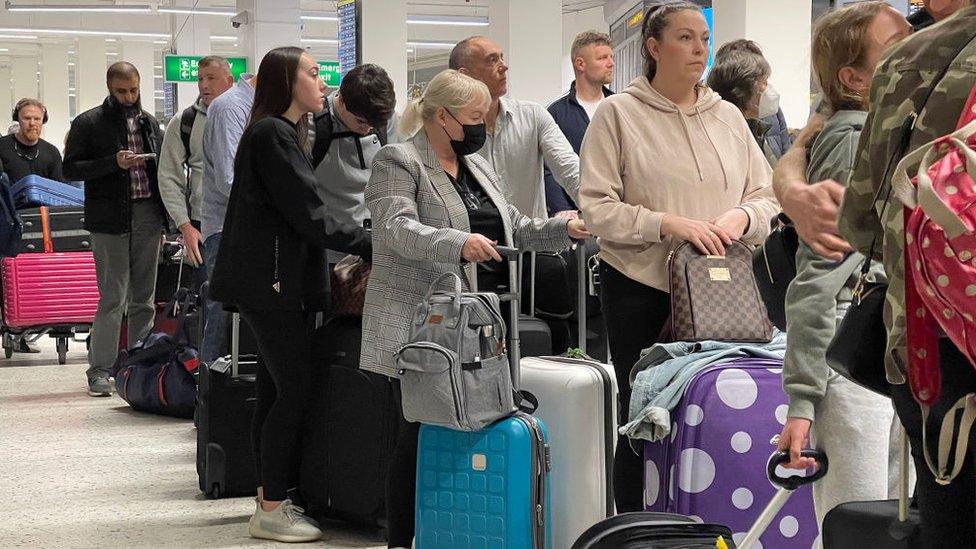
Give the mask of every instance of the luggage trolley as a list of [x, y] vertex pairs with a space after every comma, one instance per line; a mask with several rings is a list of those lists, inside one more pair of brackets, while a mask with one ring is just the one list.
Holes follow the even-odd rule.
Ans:
[[11, 358], [17, 339], [33, 342], [46, 335], [55, 339], [59, 365], [66, 364], [69, 339], [84, 342], [78, 335], [90, 332], [99, 298], [93, 253], [89, 252], [65, 252], [61, 253], [29, 253], [3, 259], [0, 268], [3, 284], [3, 313], [0, 328], [5, 358]]

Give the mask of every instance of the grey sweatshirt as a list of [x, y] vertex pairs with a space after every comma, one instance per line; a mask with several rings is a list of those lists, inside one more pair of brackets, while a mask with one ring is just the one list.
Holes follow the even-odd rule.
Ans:
[[183, 144], [180, 128], [182, 112], [173, 117], [168, 124], [161, 148], [158, 176], [160, 195], [175, 229], [191, 221], [199, 221], [201, 217], [202, 185], [204, 165], [203, 138], [206, 121], [207, 107], [198, 99], [193, 108], [197, 111], [190, 135], [190, 153], [188, 161], [190, 169], [190, 179], [188, 185], [184, 163], [187, 154]]
[[[327, 210], [337, 221], [362, 226], [363, 221], [371, 217], [364, 201], [364, 190], [372, 171], [373, 159], [382, 146], [377, 135], [368, 135], [358, 138], [334, 138], [325, 157], [316, 168], [315, 173]], [[327, 97], [328, 107], [332, 117], [333, 135], [350, 131], [338, 116], [335, 105], [336, 91]], [[395, 124], [397, 119], [395, 115], [389, 120], [387, 132], [389, 142], [396, 142]], [[330, 253], [329, 262], [336, 262], [346, 254]]]
[[[787, 330], [787, 348], [784, 361], [783, 384], [790, 401], [788, 416], [814, 420], [816, 408], [826, 391], [829, 379], [836, 375], [826, 363], [826, 350], [852, 299], [852, 293], [865, 257], [858, 253], [853, 253], [840, 263], [822, 258], [801, 241], [796, 257], [797, 275], [788, 288], [786, 298]], [[867, 112], [846, 110], [835, 113], [827, 122], [812, 146], [806, 180], [812, 183], [832, 178], [846, 186], [853, 168], [856, 150]], [[871, 281], [884, 281], [883, 265], [873, 261], [870, 276]]]

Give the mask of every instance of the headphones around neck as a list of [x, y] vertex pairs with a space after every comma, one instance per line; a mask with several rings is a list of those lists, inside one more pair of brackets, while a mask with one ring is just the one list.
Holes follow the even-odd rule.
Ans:
[[[24, 107], [29, 105], [36, 106], [37, 101], [30, 99], [21, 99], [16, 105], [12, 113], [12, 122], [19, 122], [19, 111]], [[49, 119], [48, 114], [46, 107], [40, 106], [43, 112], [42, 125], [47, 123]]]

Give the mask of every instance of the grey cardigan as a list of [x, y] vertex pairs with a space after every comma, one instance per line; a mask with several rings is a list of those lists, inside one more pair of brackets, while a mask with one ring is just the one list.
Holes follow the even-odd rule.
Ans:
[[[467, 290], [476, 289], [475, 264], [461, 265], [461, 250], [470, 232], [467, 209], [439, 163], [427, 139], [426, 133], [422, 128], [414, 137], [403, 143], [387, 145], [378, 152], [374, 160], [372, 174], [365, 190], [365, 200], [371, 214], [373, 226], [373, 262], [364, 305], [361, 368], [391, 377], [398, 377], [393, 356], [409, 337], [409, 325], [417, 306], [434, 280], [443, 273], [453, 272], [460, 276]], [[462, 160], [501, 213], [505, 231], [505, 245], [527, 250], [562, 250], [570, 245], [565, 219], [532, 219], [523, 215], [505, 199], [498, 176], [481, 156], [473, 153]]]

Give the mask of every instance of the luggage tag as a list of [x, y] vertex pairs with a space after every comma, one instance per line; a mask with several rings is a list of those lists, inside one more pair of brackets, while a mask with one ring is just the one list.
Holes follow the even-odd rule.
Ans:
[[200, 361], [196, 353], [188, 349], [184, 349], [181, 353], [178, 354], [177, 358], [186, 370], [191, 373], [195, 372], [199, 368]]
[[599, 297], [600, 277], [599, 273], [600, 259], [597, 253], [588, 259], [588, 296]]

